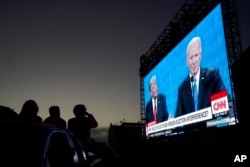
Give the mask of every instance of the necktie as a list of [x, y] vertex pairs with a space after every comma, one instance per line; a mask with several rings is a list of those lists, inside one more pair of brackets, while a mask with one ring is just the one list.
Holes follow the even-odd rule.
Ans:
[[154, 112], [153, 110], [154, 114], [154, 119], [156, 123], [157, 121], [157, 111], [156, 100], [154, 100]]
[[194, 100], [195, 112], [197, 109], [198, 97], [197, 86], [196, 82], [196, 78], [194, 78], [193, 83], [193, 96]]

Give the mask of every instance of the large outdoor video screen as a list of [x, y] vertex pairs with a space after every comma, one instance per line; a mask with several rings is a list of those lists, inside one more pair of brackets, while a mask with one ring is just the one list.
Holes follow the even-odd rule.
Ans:
[[[234, 99], [232, 85], [230, 78], [229, 68], [223, 22], [221, 4], [218, 4], [204, 19], [169, 52], [144, 78], [144, 108], [146, 119], [146, 134], [148, 138], [163, 136], [175, 135], [185, 133], [193, 128], [197, 128], [222, 127], [234, 125], [238, 123], [237, 115], [234, 109]], [[154, 111], [155, 103], [158, 108]], [[194, 94], [198, 94], [196, 98]]]

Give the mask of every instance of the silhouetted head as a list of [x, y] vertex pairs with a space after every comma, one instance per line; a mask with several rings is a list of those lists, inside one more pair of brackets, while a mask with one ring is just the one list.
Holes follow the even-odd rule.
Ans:
[[81, 116], [85, 116], [86, 110], [86, 109], [85, 105], [79, 104], [75, 106], [73, 110], [75, 116], [77, 117]]
[[36, 116], [38, 112], [39, 109], [37, 103], [33, 100], [27, 100], [23, 105], [23, 106], [20, 112], [20, 115], [31, 116]]
[[59, 106], [51, 106], [49, 109], [50, 116], [53, 117], [60, 117], [60, 110]]

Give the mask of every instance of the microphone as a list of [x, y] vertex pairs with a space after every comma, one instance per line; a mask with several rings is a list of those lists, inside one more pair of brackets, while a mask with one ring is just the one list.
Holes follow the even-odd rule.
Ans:
[[193, 76], [191, 76], [191, 82], [193, 82], [194, 78], [193, 80]]
[[191, 80], [192, 94], [194, 104], [195, 106], [195, 103], [194, 100], [195, 102], [194, 97], [194, 77], [192, 75], [190, 79]]

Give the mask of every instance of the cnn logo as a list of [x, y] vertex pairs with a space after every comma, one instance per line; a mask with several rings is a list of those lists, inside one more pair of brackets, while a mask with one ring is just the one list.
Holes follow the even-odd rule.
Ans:
[[230, 110], [229, 109], [228, 99], [227, 94], [224, 90], [223, 92], [219, 92], [219, 93], [212, 96], [211, 98], [211, 102], [212, 112], [213, 114], [217, 114], [223, 112]]

